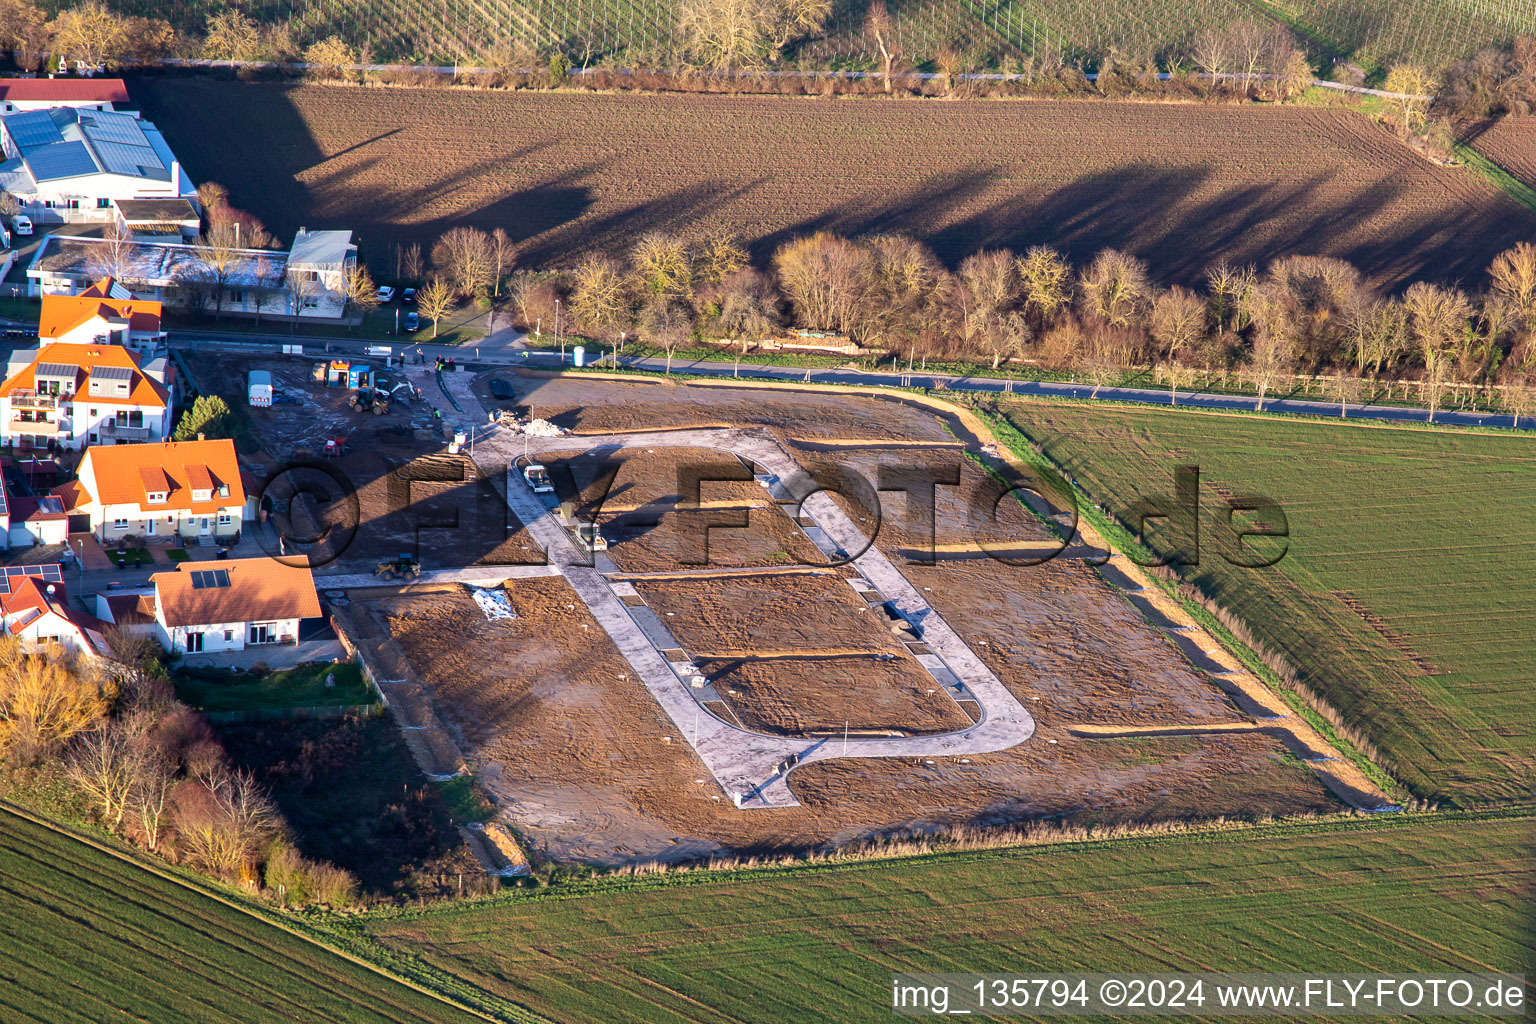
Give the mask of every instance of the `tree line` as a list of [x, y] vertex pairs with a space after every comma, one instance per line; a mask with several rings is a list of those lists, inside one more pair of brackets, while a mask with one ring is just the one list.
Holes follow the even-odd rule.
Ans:
[[1185, 382], [1217, 376], [1251, 387], [1261, 399], [1296, 375], [1330, 378], [1345, 402], [1359, 397], [1367, 382], [1411, 382], [1433, 411], [1452, 387], [1498, 388], [1504, 406], [1528, 414], [1536, 378], [1536, 246], [1523, 242], [1495, 257], [1479, 290], [1419, 281], [1395, 296], [1375, 289], [1347, 262], [1333, 257], [1287, 256], [1260, 267], [1219, 262], [1207, 270], [1199, 286], [1157, 286], [1144, 259], [1108, 248], [1079, 265], [1051, 246], [977, 251], [951, 272], [921, 242], [894, 234], [854, 240], [823, 232], [784, 242], [763, 268], [753, 267], [740, 241], [723, 232], [692, 239], [653, 232], [640, 239], [623, 259], [599, 254], [561, 275], [514, 274], [508, 289], [511, 308], [523, 326], [553, 329], [563, 315], [566, 329], [603, 342], [647, 341], [670, 356], [689, 341], [731, 345], [740, 355], [795, 328], [840, 335], [897, 363], [926, 359], [984, 362], [995, 370], [1010, 361], [1081, 377], [1097, 387], [1145, 369], [1177, 390]]

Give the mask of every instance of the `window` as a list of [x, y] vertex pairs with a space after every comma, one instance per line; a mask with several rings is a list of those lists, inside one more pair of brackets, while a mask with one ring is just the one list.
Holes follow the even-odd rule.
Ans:
[[106, 209], [111, 208], [112, 202], [110, 198], [99, 197], [96, 201], [96, 207], [99, 209]]
[[223, 638], [225, 642], [232, 642], [234, 639], [234, 629], [227, 629], [223, 631]]
[[242, 306], [245, 302], [245, 291], [237, 289], [231, 289], [228, 293], [228, 301], [233, 304]]
[[157, 492], [148, 492], [146, 496], [148, 504], [157, 504], [166, 503], [168, 496], [168, 492], [161, 491]]
[[207, 489], [193, 489], [193, 500], [199, 502], [211, 500], [211, 491]]
[[221, 513], [218, 517], [218, 526], [227, 526], [232, 525], [233, 519], [231, 515], [226, 513]]
[[125, 518], [115, 518], [112, 525], [114, 529], [121, 530], [127, 529], [129, 525], [129, 521]]

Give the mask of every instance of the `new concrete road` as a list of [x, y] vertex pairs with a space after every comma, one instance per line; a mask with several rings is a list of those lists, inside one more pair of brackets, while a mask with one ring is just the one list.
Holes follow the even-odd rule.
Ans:
[[[743, 363], [738, 370], [732, 362], [673, 360], [672, 372], [702, 376], [851, 385], [938, 388], [956, 391], [1099, 400], [1206, 409], [1258, 411], [1259, 402], [1255, 397], [1179, 391], [1150, 387], [1094, 387], [1083, 384], [1012, 380], [982, 376], [956, 376], [927, 371], [903, 372], [833, 368], [810, 369]], [[499, 330], [478, 345], [436, 346], [418, 336], [400, 339], [395, 352], [421, 353], [430, 362], [439, 355], [487, 369], [499, 365], [549, 369], [571, 366], [573, 354], [524, 347], [522, 337], [509, 330]], [[255, 334], [213, 336], [173, 331], [172, 344], [181, 347], [220, 347], [249, 351], [278, 351], [281, 344], [304, 343], [307, 352], [323, 352], [327, 339]], [[1426, 409], [1386, 405], [1349, 403], [1341, 408], [1346, 418], [1426, 423], [1431, 417]], [[1261, 411], [1338, 418], [1342, 411], [1339, 403], [1286, 397], [1282, 394], [1266, 398]], [[1442, 409], [1433, 416], [1438, 425], [1516, 427], [1512, 415]], [[663, 358], [620, 357], [619, 369], [664, 372], [668, 366]], [[337, 338], [328, 340], [333, 352], [360, 353], [366, 345], [392, 344], [387, 341]], [[1526, 418], [1518, 425], [1521, 430], [1536, 430], [1536, 422]], [[588, 358], [607, 352], [606, 348], [587, 352]]]
[[[549, 502], [536, 495], [523, 483], [516, 463], [526, 450], [531, 456], [605, 448], [712, 447], [744, 458], [769, 471], [763, 482], [771, 491], [804, 474], [791, 457], [766, 432], [714, 429], [553, 438], [529, 437], [498, 427], [479, 437], [473, 456], [483, 472], [496, 477], [505, 472], [507, 504], [567, 580], [723, 789], [743, 807], [795, 806], [786, 775], [797, 766], [833, 757], [958, 756], [1004, 750], [1030, 739], [1036, 727], [1030, 714], [885, 556], [877, 550], [828, 494], [812, 494], [801, 509], [835, 548], [856, 554], [851, 564], [908, 621], [916, 625], [935, 668], [958, 681], [981, 708], [981, 721], [957, 732], [933, 736], [805, 740], [769, 735], [731, 725], [703, 708], [685, 682], [624, 604], [588, 553], [579, 549]], [[465, 412], [480, 411], [477, 402]]]

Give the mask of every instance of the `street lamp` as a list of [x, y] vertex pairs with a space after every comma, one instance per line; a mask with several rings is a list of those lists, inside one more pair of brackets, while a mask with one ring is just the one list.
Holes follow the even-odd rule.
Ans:
[[536, 337], [541, 339], [542, 335], [541, 332], [541, 328], [542, 318], [536, 318]]
[[560, 345], [560, 353], [562, 365], [563, 365], [565, 353], [565, 347], [560, 328], [560, 309], [561, 303], [559, 299], [555, 299], [555, 331], [557, 343]]
[[77, 562], [77, 566], [79, 573], [80, 584], [83, 592], [83, 538], [76, 540], [79, 551]]

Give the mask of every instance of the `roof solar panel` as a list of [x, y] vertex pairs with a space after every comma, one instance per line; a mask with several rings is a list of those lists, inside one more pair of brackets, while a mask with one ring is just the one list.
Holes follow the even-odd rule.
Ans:
[[146, 176], [146, 172], [161, 170], [158, 158], [152, 149], [147, 146], [137, 146], [111, 141], [103, 141], [92, 138], [92, 143], [98, 156], [109, 171], [116, 173], [138, 176]]
[[113, 112], [82, 113], [80, 122], [89, 137], [94, 141], [113, 142], [147, 147], [148, 143], [136, 119], [124, 114]]
[[37, 181], [53, 180], [97, 173], [98, 167], [90, 151], [82, 141], [59, 143], [34, 150], [26, 155], [26, 161]]
[[56, 124], [46, 111], [30, 111], [5, 117], [4, 122], [5, 128], [20, 149], [24, 151], [62, 141], [63, 138]]
[[0, 593], [10, 594], [13, 578], [28, 576], [37, 578], [46, 583], [63, 583], [61, 567], [55, 563], [53, 564], [14, 566], [3, 567], [3, 575], [0, 575]]
[[78, 371], [78, 367], [71, 364], [47, 363], [39, 363], [34, 375], [39, 378], [58, 378], [73, 379]]
[[229, 586], [230, 582], [228, 570], [220, 569], [218, 570], [193, 571], [193, 589], [225, 588]]
[[98, 366], [91, 371], [91, 375], [94, 379], [106, 381], [123, 381], [132, 379], [132, 371], [129, 367], [107, 366]]

